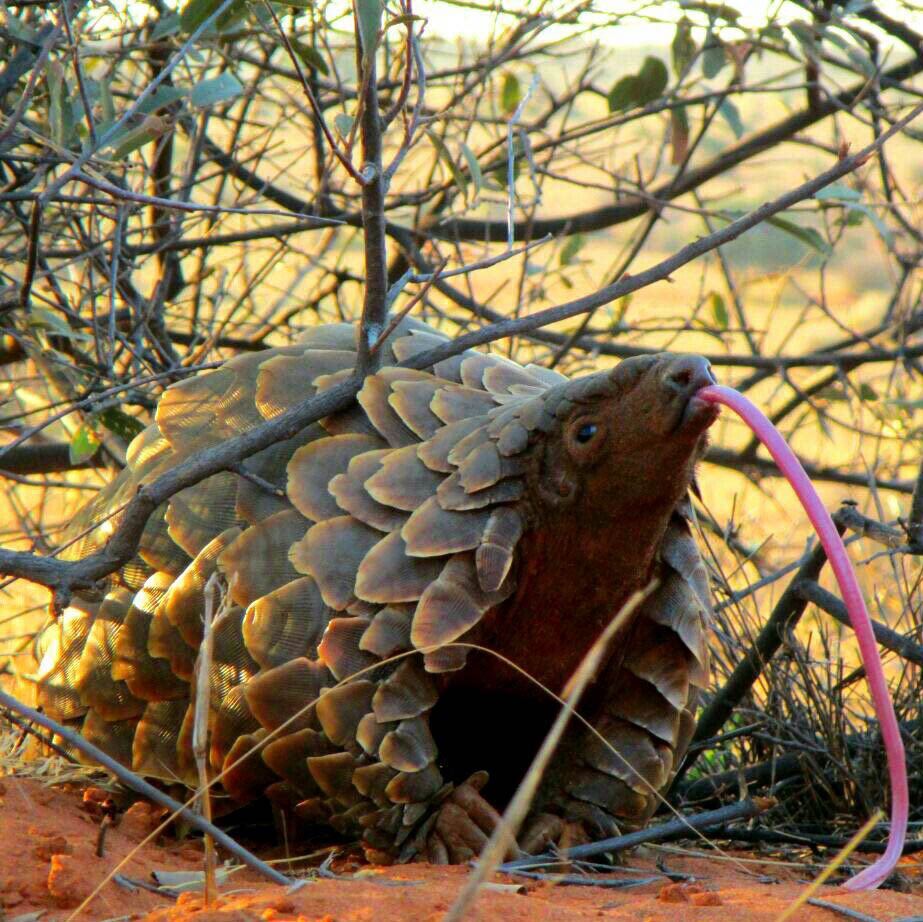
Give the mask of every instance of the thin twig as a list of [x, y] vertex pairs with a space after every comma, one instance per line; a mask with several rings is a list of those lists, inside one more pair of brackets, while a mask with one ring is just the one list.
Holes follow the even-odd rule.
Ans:
[[546, 864], [551, 860], [563, 863], [618, 852], [644, 844], [659, 842], [688, 837], [690, 830], [702, 830], [736, 820], [753, 818], [774, 806], [777, 802], [772, 798], [761, 797], [747, 799], [728, 806], [686, 817], [675, 818], [665, 823], [634, 832], [562, 850], [554, 855], [530, 856], [501, 865], [498, 870], [504, 872]]
[[[852, 626], [844, 603], [836, 596], [812, 580], [796, 580], [795, 591], [800, 598], [812, 603], [842, 624], [848, 627]], [[923, 666], [923, 646], [877, 621], [872, 620], [872, 625], [876, 640], [883, 647], [919, 666]]]

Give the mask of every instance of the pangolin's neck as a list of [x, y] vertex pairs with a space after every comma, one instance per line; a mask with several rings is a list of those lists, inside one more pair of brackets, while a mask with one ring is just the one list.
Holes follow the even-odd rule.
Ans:
[[[517, 591], [508, 601], [487, 617], [473, 639], [510, 659], [552, 690], [559, 693], [592, 643], [633, 592], [646, 585], [652, 573], [656, 552], [672, 511], [668, 508], [633, 509], [631, 515], [603, 517], [585, 510], [567, 510], [547, 517], [540, 525], [524, 535], [517, 552], [520, 562], [517, 572]], [[510, 667], [493, 658], [493, 665], [481, 664], [490, 674], [477, 677], [494, 689], [514, 681]]]

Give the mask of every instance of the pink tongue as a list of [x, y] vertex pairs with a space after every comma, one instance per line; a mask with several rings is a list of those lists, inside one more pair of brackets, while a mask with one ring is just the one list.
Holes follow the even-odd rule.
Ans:
[[830, 516], [795, 455], [766, 416], [743, 395], [728, 387], [713, 384], [700, 390], [695, 395], [708, 403], [724, 404], [736, 412], [750, 427], [767, 449], [792, 486], [808, 515], [825, 550], [841, 590], [858, 643], [886, 751], [892, 794], [892, 809], [889, 839], [885, 853], [873, 864], [845, 883], [845, 888], [855, 890], [877, 887], [887, 878], [901, 856], [906, 836], [909, 800], [904, 748], [867, 610], [843, 542]]

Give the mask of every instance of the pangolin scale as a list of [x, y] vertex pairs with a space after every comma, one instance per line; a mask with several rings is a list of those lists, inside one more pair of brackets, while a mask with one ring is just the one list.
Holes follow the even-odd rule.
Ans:
[[[227, 797], [240, 804], [264, 794], [304, 819], [362, 838], [372, 858], [459, 860], [470, 854], [442, 819], [466, 810], [484, 827], [474, 790], [499, 808], [511, 793], [553, 717], [555, 704], [540, 685], [558, 694], [599, 632], [633, 592], [657, 578], [656, 588], [615, 642], [580, 711], [596, 731], [573, 721], [532, 809], [536, 817], [558, 816], [593, 833], [639, 825], [649, 817], [691, 738], [697, 697], [708, 679], [708, 578], [687, 524], [687, 494], [714, 410], [693, 395], [712, 378], [706, 362], [694, 356], [645, 356], [580, 379], [471, 350], [420, 372], [395, 365], [446, 338], [418, 321], [404, 320], [382, 349], [384, 367], [365, 381], [355, 406], [249, 458], [237, 473], [223, 472], [175, 495], [149, 519], [137, 556], [98, 592], [76, 596], [60, 616], [51, 615], [33, 643], [32, 658], [16, 657], [18, 693], [144, 776], [197, 786], [191, 743], [196, 656], [202, 636], [205, 583], [217, 572], [228, 598], [214, 629], [209, 760]], [[80, 559], [105, 542], [137, 487], [194, 454], [246, 431], [349, 375], [355, 363], [355, 327], [336, 323], [311, 329], [298, 344], [238, 357], [165, 390], [152, 424], [130, 444], [127, 467], [75, 519], [64, 559]]]

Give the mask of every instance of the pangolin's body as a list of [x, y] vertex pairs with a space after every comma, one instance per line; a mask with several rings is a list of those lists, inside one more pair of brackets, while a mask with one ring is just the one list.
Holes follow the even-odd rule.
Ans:
[[[18, 657], [19, 689], [53, 717], [79, 726], [87, 739], [145, 776], [197, 784], [191, 748], [193, 676], [202, 629], [204, 583], [217, 571], [232, 603], [214, 627], [210, 761], [231, 799], [244, 802], [264, 793], [303, 817], [364, 838], [373, 855], [456, 857], [465, 852], [440, 840], [435, 823], [449, 792], [475, 770], [491, 773], [483, 795], [499, 806], [518, 781], [555, 711], [547, 694], [502, 659], [451, 642], [491, 648], [557, 694], [595, 638], [630, 595], [656, 577], [659, 584], [619, 638], [580, 710], [601, 736], [573, 723], [535, 803], [535, 813], [555, 814], [598, 831], [645, 821], [689, 741], [697, 695], [707, 679], [708, 586], [683, 512], [694, 465], [714, 411], [692, 396], [711, 376], [696, 357], [644, 357], [578, 380], [471, 350], [420, 372], [392, 365], [445, 339], [420, 323], [405, 320], [383, 350], [386, 367], [365, 381], [356, 406], [248, 459], [239, 473], [221, 473], [183, 491], [153, 514], [137, 555], [96, 597], [77, 598], [38, 634], [31, 671]], [[71, 534], [87, 532], [61, 555], [79, 559], [105, 541], [137, 486], [192, 455], [267, 420], [350, 373], [355, 360], [353, 327], [341, 323], [314, 329], [297, 345], [244, 356], [166, 390], [152, 425], [129, 446], [127, 467], [76, 520]]]

